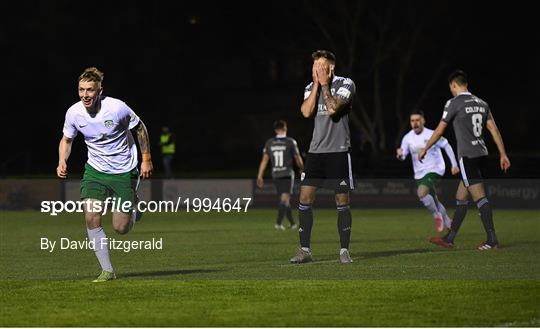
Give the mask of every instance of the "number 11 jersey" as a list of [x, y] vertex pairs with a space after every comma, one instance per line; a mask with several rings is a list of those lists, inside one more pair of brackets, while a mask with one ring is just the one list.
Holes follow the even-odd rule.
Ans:
[[265, 144], [263, 152], [269, 155], [272, 166], [272, 177], [274, 178], [289, 177], [294, 174], [293, 160], [295, 155], [299, 154], [299, 150], [296, 142], [293, 138], [277, 136], [269, 139]]

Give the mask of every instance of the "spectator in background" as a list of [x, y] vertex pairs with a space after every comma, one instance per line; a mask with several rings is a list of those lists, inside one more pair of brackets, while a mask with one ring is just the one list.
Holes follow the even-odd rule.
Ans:
[[175, 152], [175, 136], [170, 130], [168, 126], [163, 126], [159, 144], [161, 147], [161, 151], [162, 155], [164, 172], [165, 178], [173, 178], [171, 165]]

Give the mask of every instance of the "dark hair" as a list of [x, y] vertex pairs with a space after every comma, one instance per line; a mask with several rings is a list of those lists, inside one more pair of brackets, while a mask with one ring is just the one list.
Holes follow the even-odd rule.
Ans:
[[456, 82], [458, 85], [463, 86], [468, 84], [467, 75], [464, 71], [460, 70], [456, 70], [449, 75], [448, 79], [448, 83], [451, 84], [452, 82]]
[[424, 112], [422, 110], [418, 109], [413, 109], [410, 114], [410, 116], [415, 115], [419, 115], [423, 117], [424, 117]]
[[282, 120], [278, 120], [274, 122], [273, 125], [274, 130], [282, 130], [287, 128], [287, 124], [286, 121]]
[[327, 50], [316, 50], [316, 51], [312, 53], [312, 58], [314, 61], [320, 58], [325, 58], [330, 61], [335, 63], [335, 55], [331, 52]]

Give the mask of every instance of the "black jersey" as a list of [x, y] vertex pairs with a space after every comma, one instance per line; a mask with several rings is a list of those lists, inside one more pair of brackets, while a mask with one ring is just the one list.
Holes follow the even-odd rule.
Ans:
[[492, 119], [490, 108], [486, 102], [468, 92], [460, 94], [447, 102], [443, 113], [442, 120], [447, 123], [452, 122], [457, 142], [458, 158], [466, 157], [470, 158], [474, 158], [487, 155], [488, 151], [484, 140], [484, 136], [487, 120]]
[[272, 137], [266, 143], [263, 152], [269, 155], [272, 166], [272, 177], [277, 178], [291, 176], [294, 172], [294, 156], [300, 153], [296, 142], [293, 138], [287, 137]]

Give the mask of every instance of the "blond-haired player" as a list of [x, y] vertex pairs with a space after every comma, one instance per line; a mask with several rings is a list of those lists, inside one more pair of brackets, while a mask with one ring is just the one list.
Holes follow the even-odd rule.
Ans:
[[[148, 133], [144, 124], [134, 112], [123, 101], [103, 95], [103, 73], [95, 67], [85, 69], [78, 79], [78, 93], [80, 101], [72, 105], [66, 112], [63, 130], [63, 136], [60, 141], [57, 174], [59, 178], [66, 178], [68, 173], [67, 161], [71, 152], [73, 140], [78, 133], [82, 134], [88, 149], [88, 159], [81, 184], [81, 199], [85, 201], [85, 219], [89, 240], [93, 241], [95, 253], [103, 271], [94, 282], [102, 282], [114, 279], [115, 275], [109, 256], [108, 241], [101, 222], [102, 216], [95, 204], [101, 204], [109, 198], [114, 198], [127, 208], [113, 210], [112, 223], [115, 231], [120, 234], [126, 234], [133, 226], [139, 215], [135, 210], [137, 200], [136, 191], [140, 177], [147, 178], [151, 176], [153, 169], [151, 159]], [[139, 176], [137, 148], [131, 131], [135, 132], [139, 143], [142, 155], [141, 171]]]

